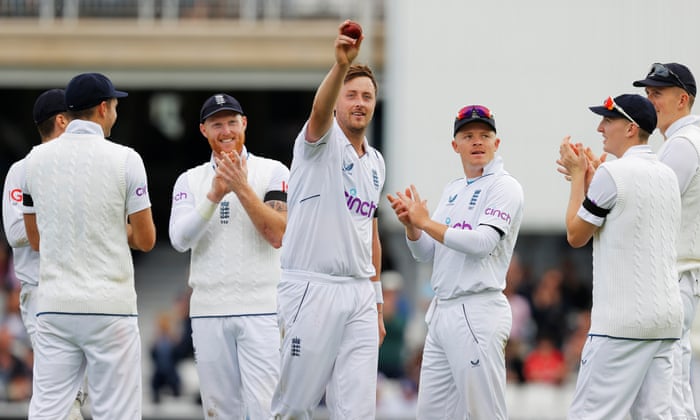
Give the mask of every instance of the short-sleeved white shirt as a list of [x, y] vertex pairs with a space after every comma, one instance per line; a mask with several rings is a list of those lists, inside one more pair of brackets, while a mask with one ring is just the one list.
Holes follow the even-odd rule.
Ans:
[[505, 287], [505, 277], [522, 219], [524, 197], [521, 185], [503, 169], [502, 159], [498, 156], [484, 168], [484, 175], [476, 179], [468, 181], [464, 178], [459, 178], [446, 186], [437, 208], [431, 218], [440, 223], [444, 223], [450, 229], [463, 229], [474, 230], [480, 225], [488, 225], [501, 232], [501, 238], [494, 249], [485, 257], [460, 252], [436, 241], [425, 234], [420, 236], [423, 241], [431, 240], [434, 245], [433, 273], [430, 282], [438, 299], [449, 299], [485, 291], [502, 291]]
[[3, 224], [7, 240], [13, 251], [13, 264], [16, 277], [23, 283], [37, 285], [39, 278], [39, 253], [30, 247], [25, 228], [22, 205], [23, 201], [22, 187], [24, 183], [25, 159], [21, 159], [13, 164], [7, 174], [4, 186], [2, 204]]
[[381, 153], [369, 145], [365, 138], [364, 147], [365, 153], [360, 157], [335, 120], [330, 129], [318, 142], [308, 143], [305, 138], [308, 122], [302, 129], [295, 142], [288, 194], [288, 218], [281, 255], [282, 269], [326, 274], [342, 277], [369, 278], [376, 273], [371, 259], [373, 222], [385, 180], [385, 164]]

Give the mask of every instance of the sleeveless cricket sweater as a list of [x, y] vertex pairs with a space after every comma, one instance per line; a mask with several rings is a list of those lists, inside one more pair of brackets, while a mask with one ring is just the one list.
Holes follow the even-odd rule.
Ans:
[[590, 334], [603, 335], [619, 338], [644, 339], [656, 339], [679, 338], [681, 331], [682, 309], [675, 265], [676, 252], [674, 246], [680, 224], [680, 196], [675, 175], [672, 170], [658, 160], [655, 154], [649, 153], [630, 156], [604, 164], [617, 186], [617, 201], [602, 226], [594, 236], [593, 249], [593, 304]]
[[[683, 272], [700, 268], [700, 171], [695, 173], [681, 199], [682, 210], [681, 213], [681, 227], [677, 246], [678, 256], [677, 268], [679, 272]], [[673, 135], [675, 137], [683, 137], [689, 139], [700, 159], [700, 127], [693, 125], [687, 125]]]
[[40, 278], [38, 312], [137, 315], [132, 258], [127, 239], [126, 224], [126, 160], [133, 150], [106, 140], [100, 135], [65, 133], [52, 142], [35, 147], [26, 160], [26, 184], [33, 201], [40, 237]]
[[[276, 287], [279, 281], [280, 274], [279, 251], [270, 245], [257, 230], [239, 201], [235, 193], [228, 193], [221, 201], [209, 222], [204, 234], [192, 248], [189, 283], [193, 290], [190, 306], [190, 316], [195, 317], [247, 315], [276, 313]], [[247, 162], [249, 183], [258, 196], [262, 199], [270, 182], [274, 167], [278, 162], [250, 154]], [[195, 206], [205, 199], [215, 173], [211, 161], [187, 171], [187, 179], [195, 200]]]

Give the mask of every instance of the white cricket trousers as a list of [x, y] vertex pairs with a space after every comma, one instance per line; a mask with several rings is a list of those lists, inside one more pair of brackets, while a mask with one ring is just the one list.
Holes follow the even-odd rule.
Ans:
[[375, 418], [378, 351], [378, 318], [375, 293], [369, 279], [340, 278], [311, 273], [297, 273], [283, 272], [278, 288], [278, 314], [283, 341], [281, 352], [281, 377], [273, 398], [273, 418], [288, 420], [310, 420], [325, 391], [331, 420], [369, 420]]
[[690, 378], [692, 352], [690, 336], [690, 332], [700, 297], [698, 296], [700, 287], [698, 283], [699, 270], [681, 272], [679, 283], [684, 312], [683, 328], [681, 338], [674, 345], [673, 397], [671, 411], [673, 420], [698, 420], [695, 408], [694, 399]]
[[33, 284], [22, 282], [21, 284], [20, 297], [20, 312], [23, 323], [28, 334], [33, 347], [35, 347], [34, 338], [36, 330], [36, 308], [38, 300], [38, 286]]
[[82, 383], [86, 370], [88, 378], [88, 390], [91, 400], [91, 412], [93, 420], [141, 420], [142, 405], [141, 344], [136, 316], [41, 314], [37, 317], [34, 355], [33, 390], [29, 411], [29, 420], [54, 420], [66, 418]]
[[509, 337], [512, 323], [512, 313], [506, 297], [500, 291], [475, 294], [450, 300], [433, 300], [426, 316], [428, 327], [421, 368], [417, 407], [417, 420], [450, 420], [473, 419], [508, 420], [505, 396], [506, 379], [505, 356], [505, 345]]
[[672, 390], [673, 350], [675, 340], [640, 340], [622, 339], [599, 336], [589, 336], [583, 348], [575, 392], [568, 416], [568, 420], [623, 420], [628, 413], [633, 420], [671, 419], [670, 407]]
[[210, 317], [192, 318], [192, 334], [195, 353], [196, 367], [200, 382], [200, 391], [205, 419], [238, 420], [266, 420], [270, 418], [272, 394], [279, 378], [279, 342], [280, 338], [276, 314], [229, 317]]

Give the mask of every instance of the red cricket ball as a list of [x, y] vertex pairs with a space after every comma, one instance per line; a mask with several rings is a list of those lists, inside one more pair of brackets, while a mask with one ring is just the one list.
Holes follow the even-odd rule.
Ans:
[[354, 39], [359, 39], [362, 35], [362, 27], [357, 23], [353, 21], [349, 21], [342, 27], [341, 34], [345, 35]]

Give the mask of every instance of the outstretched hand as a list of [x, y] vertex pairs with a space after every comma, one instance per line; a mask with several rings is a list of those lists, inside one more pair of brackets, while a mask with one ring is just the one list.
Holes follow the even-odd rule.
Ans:
[[337, 63], [343, 65], [343, 64], [348, 65], [352, 63], [358, 55], [361, 44], [364, 38], [363, 34], [357, 39], [355, 39], [342, 33], [342, 29], [349, 21], [348, 19], [339, 25], [338, 30], [338, 35], [335, 41], [335, 57]]

